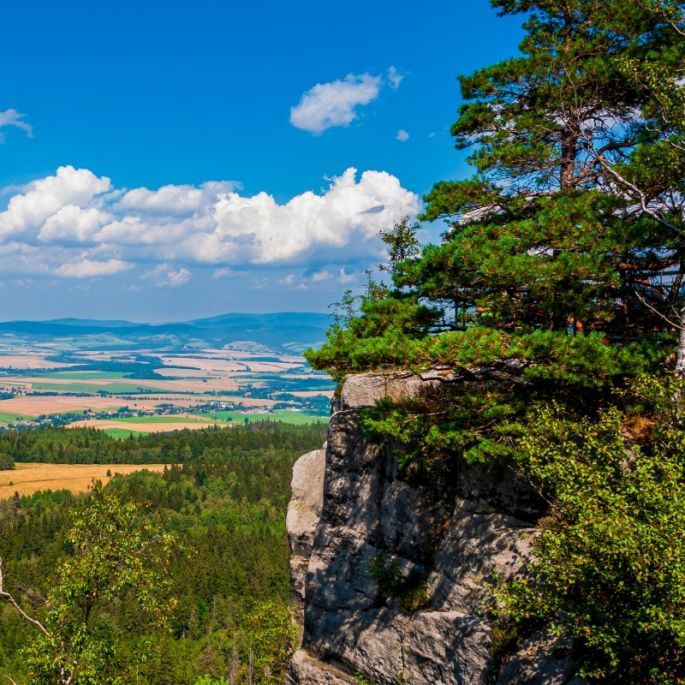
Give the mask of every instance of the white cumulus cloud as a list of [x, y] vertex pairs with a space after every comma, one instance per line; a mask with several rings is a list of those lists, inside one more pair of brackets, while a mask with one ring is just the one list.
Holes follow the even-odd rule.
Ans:
[[134, 266], [127, 262], [117, 259], [111, 259], [103, 261], [93, 260], [86, 258], [80, 260], [63, 264], [55, 270], [56, 275], [67, 278], [88, 278], [112, 275], [129, 269]]
[[143, 274], [142, 279], [149, 280], [157, 287], [179, 287], [187, 283], [191, 277], [191, 272], [186, 268], [175, 269], [168, 264], [161, 264], [148, 271]]
[[349, 74], [345, 79], [316, 85], [304, 93], [298, 105], [291, 108], [290, 121], [293, 126], [317, 134], [336, 126], [346, 126], [358, 117], [357, 107], [368, 104], [378, 97], [383, 77], [365, 74]]
[[67, 206], [86, 207], [91, 204], [96, 196], [111, 189], [111, 182], [107, 177], [98, 178], [91, 171], [84, 169], [76, 169], [70, 165], [59, 168], [54, 176], [46, 177], [28, 184], [21, 193], [11, 197], [6, 210], [0, 213], [0, 240], [11, 235], [40, 230], [48, 219]]
[[240, 184], [229, 181], [227, 182], [207, 182], [198, 187], [187, 185], [167, 185], [155, 190], [150, 190], [146, 188], [138, 188], [126, 192], [118, 202], [116, 206], [123, 210], [137, 210], [158, 213], [191, 214], [205, 206], [220, 193], [224, 193], [239, 189]]
[[396, 135], [396, 139], [401, 142], [405, 142], [410, 139], [410, 135], [405, 129], [401, 129], [397, 131]]
[[90, 241], [101, 227], [113, 219], [112, 215], [95, 207], [82, 208], [75, 205], [66, 205], [48, 218], [43, 225], [38, 234], [39, 239], [48, 242], [85, 242]]
[[306, 191], [283, 203], [267, 192], [243, 196], [237, 183], [225, 181], [209, 182], [197, 186], [169, 185], [157, 190], [114, 188], [108, 178], [96, 176], [91, 170], [60, 167], [56, 173], [18, 188], [6, 189], [9, 198], [5, 210], [0, 212], [0, 269], [9, 274], [81, 277], [112, 275], [137, 265], [148, 273], [148, 280], [158, 285], [177, 286], [189, 281], [192, 265], [211, 266], [219, 278], [250, 267], [309, 267], [315, 264], [347, 265], [366, 259], [375, 260], [383, 249], [377, 233], [405, 215], [415, 215], [419, 209], [418, 196], [403, 187], [398, 178], [382, 170], [359, 173], [352, 167], [328, 181], [328, 186], [320, 192]]
[[242, 197], [232, 193], [224, 197], [215, 205], [214, 215], [217, 226], [207, 246], [196, 244], [198, 259], [205, 260], [216, 258], [266, 264], [291, 261], [323, 254], [334, 255], [339, 250], [348, 254], [359, 251], [368, 253], [368, 243], [376, 237], [380, 229], [392, 225], [397, 218], [406, 214], [415, 214], [418, 209], [418, 198], [412, 193], [402, 188], [397, 178], [385, 172], [365, 171], [357, 181], [357, 171], [351, 167], [339, 177], [333, 179], [328, 190], [321, 195], [306, 191], [284, 204], [278, 204], [273, 196], [263, 193], [250, 197]]

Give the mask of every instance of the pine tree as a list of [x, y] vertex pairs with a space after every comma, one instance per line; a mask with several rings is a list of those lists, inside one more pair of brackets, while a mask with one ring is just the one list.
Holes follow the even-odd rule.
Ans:
[[[502, 14], [525, 14], [525, 36], [518, 56], [461, 78], [463, 102], [452, 130], [457, 149], [472, 148], [473, 178], [437, 183], [427, 196], [423, 219], [447, 222], [442, 242], [395, 261], [390, 253], [393, 288], [380, 301], [367, 297], [332, 330], [324, 347], [307, 355], [312, 364], [342, 380], [349, 372], [396, 368], [439, 371], [439, 389], [399, 405], [387, 400], [361, 415], [368, 440], [397, 447], [398, 465], [437, 487], [449, 487], [462, 468], [475, 461], [510, 468], [527, 478], [552, 504], [526, 578], [512, 592], [500, 592], [507, 610], [503, 628], [524, 640], [533, 628], [548, 624], [573, 639], [579, 674], [597, 683], [679, 683], [685, 670], [683, 547], [673, 537], [685, 518], [685, 470], [683, 466], [683, 381], [685, 365], [685, 3], [674, 0], [490, 0]], [[633, 436], [631, 422], [649, 427]]]
[[[550, 374], [574, 376], [590, 356], [601, 374], [624, 374], [627, 365], [617, 360], [628, 346], [657, 349], [683, 329], [683, 298], [685, 207], [685, 33], [684, 3], [672, 0], [492, 0], [502, 14], [527, 14], [520, 55], [460, 79], [464, 103], [452, 130], [457, 148], [474, 148], [470, 160], [477, 172], [470, 180], [438, 182], [427, 196], [423, 219], [448, 221], [442, 244], [423, 247], [422, 253], [394, 249], [398, 230], [388, 232], [395, 303], [362, 301], [357, 317], [347, 315], [347, 330], [337, 330], [327, 347], [310, 355], [311, 362], [340, 376], [352, 370], [375, 366], [448, 364], [457, 367], [488, 362], [491, 352], [479, 355], [470, 341], [487, 336], [491, 347], [523, 368], [533, 365], [557, 366]], [[464, 332], [447, 343], [435, 344], [431, 334], [444, 329]], [[676, 368], [684, 368], [685, 336]], [[568, 336], [584, 336], [582, 344], [569, 341]], [[408, 345], [408, 341], [423, 338], [424, 345]]]

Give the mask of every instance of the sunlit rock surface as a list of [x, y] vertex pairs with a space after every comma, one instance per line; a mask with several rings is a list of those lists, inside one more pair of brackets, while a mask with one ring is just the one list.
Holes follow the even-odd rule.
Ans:
[[[543, 511], [535, 493], [512, 472], [500, 467], [464, 466], [447, 488], [413, 480], [400, 471], [390, 448], [366, 443], [358, 422], [358, 411], [388, 396], [399, 402], [432, 390], [441, 379], [404, 374], [364, 374], [350, 377], [342, 388], [330, 425], [327, 448], [304, 455], [294, 466], [293, 493], [287, 519], [292, 555], [292, 595], [302, 621], [302, 644], [290, 663], [287, 684], [342, 685], [370, 682], [385, 685], [409, 684], [416, 685], [486, 685], [495, 677], [498, 685], [545, 683], [564, 685], [573, 677], [568, 650], [556, 649], [548, 635], [531, 640], [503, 664], [496, 664], [492, 654], [492, 623], [485, 609], [494, 575], [507, 579], [522, 571], [536, 533], [534, 523]], [[403, 581], [413, 577], [414, 605], [401, 592]], [[388, 589], [385, 572], [399, 590]]]

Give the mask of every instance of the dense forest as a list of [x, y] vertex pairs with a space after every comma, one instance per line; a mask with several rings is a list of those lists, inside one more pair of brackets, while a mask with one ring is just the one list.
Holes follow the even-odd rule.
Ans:
[[137, 437], [132, 434], [129, 439], [119, 440], [95, 429], [42, 428], [37, 430], [7, 431], [0, 435], [0, 466], [10, 467], [14, 461], [80, 464], [122, 464], [183, 463], [200, 460], [212, 461], [221, 460], [228, 454], [261, 453], [274, 445], [293, 454], [303, 453], [312, 443], [312, 434], [318, 433], [322, 442], [327, 430], [324, 425], [295, 427], [274, 421], [252, 422], [244, 427], [232, 429], [212, 428], [200, 430], [185, 430], [150, 434]]
[[[325, 438], [324, 426], [252, 425], [227, 431], [197, 431], [161, 442], [170, 445], [176, 438], [188, 452], [182, 465], [170, 465], [161, 477], [145, 471], [125, 477], [116, 476], [98, 493], [77, 497], [65, 491], [41, 493], [0, 502], [0, 555], [5, 587], [34, 618], [48, 622], [60, 588], [69, 587], [65, 596], [74, 597], [74, 569], [64, 563], [80, 559], [76, 544], [96, 528], [105, 528], [130, 503], [136, 526], [170, 537], [172, 549], [166, 551], [164, 571], [154, 582], [164, 608], [164, 621], [157, 625], [146, 613], [146, 603], [130, 588], [93, 609], [86, 623], [89, 635], [97, 637], [98, 657], [104, 659], [92, 681], [82, 674], [78, 682], [146, 683], [163, 685], [192, 684], [204, 675], [207, 683], [224, 677], [234, 683], [281, 683], [283, 667], [293, 639], [289, 610], [288, 548], [284, 518], [289, 497], [292, 463], [302, 452], [319, 447]], [[0, 672], [23, 684], [31, 667], [35, 683], [60, 682], [54, 673], [36, 677], [49, 651], [40, 652], [37, 629], [21, 618], [15, 608], [7, 603], [0, 605]], [[88, 501], [111, 497], [117, 509], [88, 522], [86, 531], [73, 527], [88, 511]], [[230, 442], [219, 448], [217, 435], [230, 436]], [[83, 436], [65, 431], [78, 445]], [[89, 566], [102, 572], [97, 560], [88, 560]], [[41, 431], [34, 432], [36, 442], [42, 440]], [[46, 435], [63, 435], [58, 431], [46, 431]], [[105, 658], [102, 644], [109, 647]]]
[[573, 640], [580, 676], [597, 683], [682, 683], [685, 675], [685, 404], [685, 3], [669, 0], [491, 0], [502, 15], [523, 15], [525, 35], [517, 56], [460, 78], [462, 101], [452, 132], [457, 150], [471, 149], [472, 178], [438, 182], [426, 197], [422, 220], [446, 222], [441, 243], [420, 245], [417, 225], [406, 219], [381, 234], [391, 257], [360, 297], [344, 294], [325, 346], [309, 353], [309, 362], [341, 379], [350, 372], [385, 369], [437, 370], [442, 390], [403, 404], [382, 403], [364, 418], [371, 439], [405, 445], [402, 466], [440, 483], [466, 462], [498, 462], [527, 478], [550, 505], [535, 552], [536, 561], [518, 584], [496, 589], [499, 645], [502, 654], [545, 625]]

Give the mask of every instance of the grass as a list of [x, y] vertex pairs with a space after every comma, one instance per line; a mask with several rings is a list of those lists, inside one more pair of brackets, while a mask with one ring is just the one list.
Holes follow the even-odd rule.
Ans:
[[244, 413], [232, 411], [222, 411], [207, 413], [203, 413], [196, 415], [214, 421], [218, 420], [227, 422], [238, 423], [243, 423], [247, 420], [248, 423], [270, 420], [297, 425], [301, 425], [322, 422], [328, 422], [328, 416], [320, 416], [285, 410], [277, 410], [277, 411], [266, 413]]
[[52, 378], [58, 378], [68, 380], [96, 380], [121, 379], [129, 377], [131, 375], [123, 372], [93, 371], [58, 371], [48, 374]]
[[150, 434], [146, 432], [139, 430], [131, 430], [116, 428], [110, 428], [103, 430], [107, 435], [115, 439], [121, 440], [128, 439], [132, 436], [135, 438]]
[[7, 413], [0, 413], [0, 425], [5, 426], [18, 420], [30, 420], [34, 417], [28, 415]]
[[206, 419], [199, 418], [202, 416], [209, 416], [204, 414], [193, 417], [186, 417], [178, 415], [165, 415], [161, 416], [151, 415], [127, 417], [112, 419], [118, 422], [135, 424], [158, 423], [206, 423]]
[[86, 395], [94, 395], [100, 392], [107, 392], [111, 394], [123, 394], [165, 392], [167, 391], [162, 387], [137, 384], [134, 382], [129, 383], [117, 382], [104, 383], [97, 385], [74, 382], [72, 383], [35, 383], [31, 385], [36, 390], [76, 393]]

